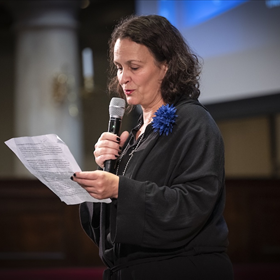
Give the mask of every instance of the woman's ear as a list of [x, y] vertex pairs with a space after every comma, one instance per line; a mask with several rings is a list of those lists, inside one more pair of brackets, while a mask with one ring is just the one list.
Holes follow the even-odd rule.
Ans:
[[168, 66], [166, 62], [164, 63], [163, 63], [161, 67], [162, 67], [162, 72], [163, 70], [162, 74], [163, 72], [163, 79], [168, 69]]
[[168, 64], [166, 62], [164, 65], [165, 74], [167, 72], [168, 68]]

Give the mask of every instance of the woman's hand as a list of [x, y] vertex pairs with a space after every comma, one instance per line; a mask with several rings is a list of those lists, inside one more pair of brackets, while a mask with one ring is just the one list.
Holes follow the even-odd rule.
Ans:
[[102, 199], [111, 198], [117, 198], [118, 196], [119, 177], [117, 175], [104, 171], [93, 171], [89, 172], [76, 172], [71, 179], [76, 182], [82, 187], [93, 197], [100, 200]]
[[114, 160], [120, 155], [122, 147], [129, 135], [128, 131], [124, 131], [121, 135], [120, 137], [112, 133], [106, 132], [102, 134], [95, 145], [95, 149], [93, 153], [94, 154], [96, 163], [102, 168], [104, 167], [104, 162], [107, 160]]

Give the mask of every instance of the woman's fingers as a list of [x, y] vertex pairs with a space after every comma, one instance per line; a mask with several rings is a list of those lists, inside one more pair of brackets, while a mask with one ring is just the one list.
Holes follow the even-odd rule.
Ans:
[[100, 137], [95, 145], [95, 149], [93, 153], [95, 158], [96, 163], [101, 167], [103, 167], [104, 163], [104, 161], [112, 159], [116, 159], [119, 156], [120, 152], [120, 138], [116, 135], [108, 132], [104, 132]]
[[97, 142], [106, 140], [118, 143], [120, 140], [120, 138], [115, 134], [108, 132], [104, 132], [104, 134], [103, 132], [98, 140], [99, 141]]
[[73, 180], [79, 184], [92, 196], [98, 199], [113, 198], [117, 198], [118, 196], [118, 191], [119, 177], [111, 173], [103, 171], [92, 171], [90, 172], [77, 172], [73, 175], [72, 180]]
[[126, 131], [122, 133], [120, 137], [114, 134], [107, 132], [103, 133], [98, 140], [98, 141], [95, 145], [95, 149], [93, 153], [95, 158], [96, 163], [101, 167], [103, 168], [104, 166], [104, 162], [107, 160], [112, 160], [117, 159], [121, 152], [121, 148], [127, 139], [129, 135], [130, 134]]
[[94, 156], [97, 157], [104, 156], [108, 157], [112, 157], [112, 159], [114, 159], [119, 156], [120, 150], [119, 145], [117, 149], [113, 148], [97, 148], [94, 152]]

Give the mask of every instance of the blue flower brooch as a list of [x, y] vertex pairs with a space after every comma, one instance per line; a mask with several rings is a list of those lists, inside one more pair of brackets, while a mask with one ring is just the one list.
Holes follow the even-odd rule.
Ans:
[[172, 105], [166, 104], [168, 105], [162, 105], [155, 113], [155, 117], [153, 117], [153, 119], [152, 126], [155, 132], [159, 132], [160, 135], [164, 134], [167, 135], [172, 132], [173, 126], [177, 117], [176, 112], [176, 108]]

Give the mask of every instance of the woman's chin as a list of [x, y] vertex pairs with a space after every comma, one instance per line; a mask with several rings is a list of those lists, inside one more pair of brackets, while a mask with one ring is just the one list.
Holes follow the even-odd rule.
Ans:
[[132, 97], [128, 96], [126, 96], [127, 105], [128, 104], [134, 106], [135, 106], [139, 104], [139, 102], [137, 102], [137, 100]]

